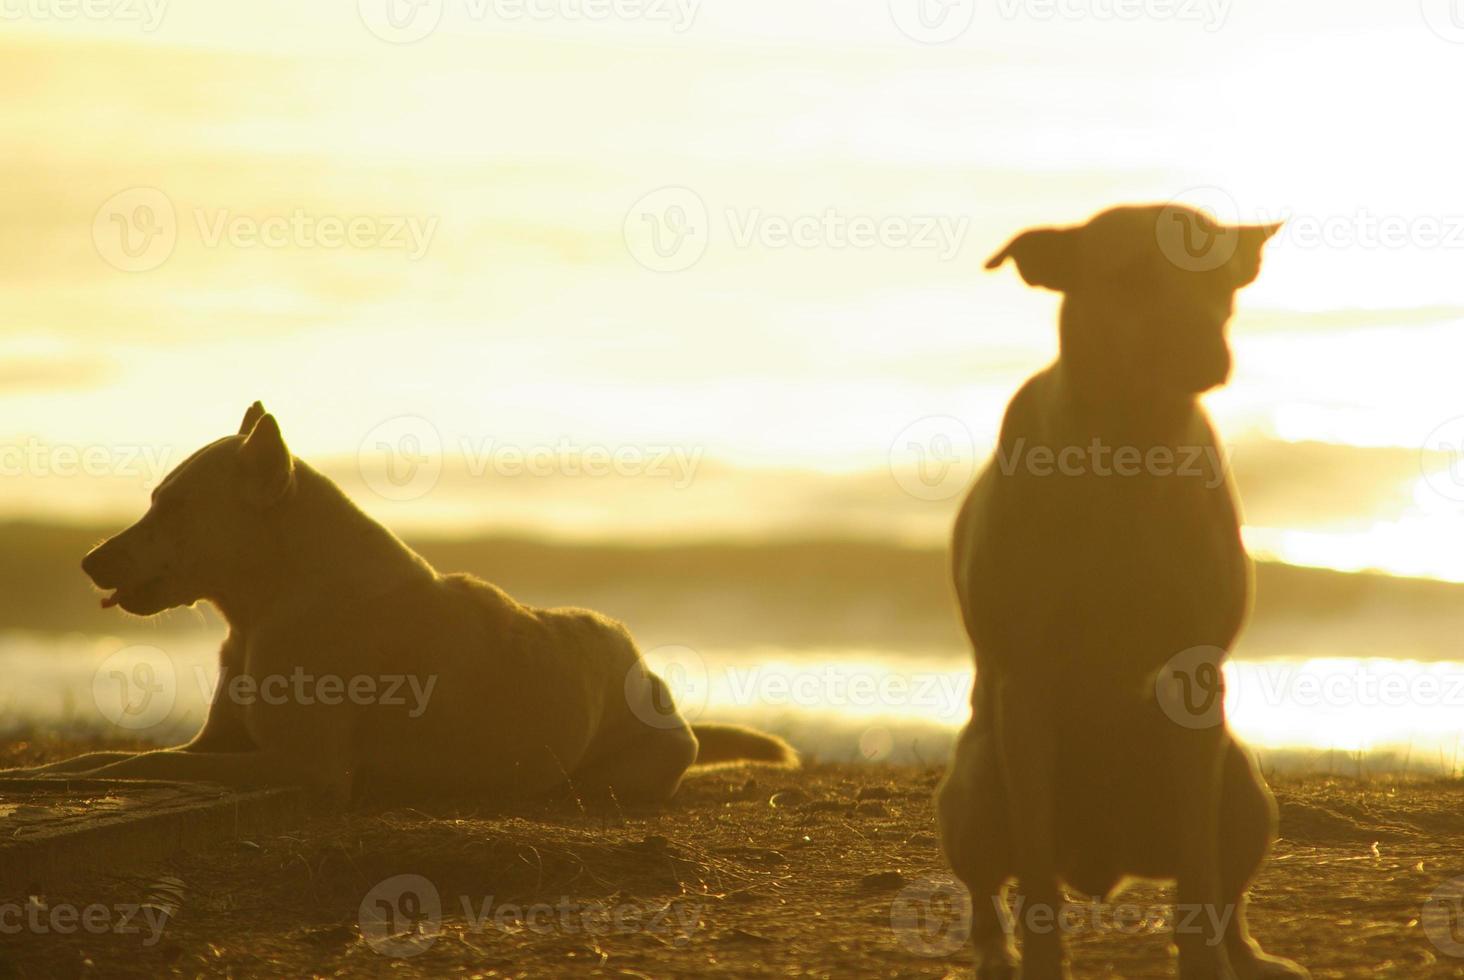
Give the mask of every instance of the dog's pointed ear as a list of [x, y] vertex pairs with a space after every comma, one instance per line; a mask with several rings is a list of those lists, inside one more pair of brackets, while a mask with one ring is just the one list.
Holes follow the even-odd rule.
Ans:
[[255, 401], [247, 409], [237, 434], [247, 436], [253, 431], [256, 424], [266, 413], [260, 401]]
[[282, 437], [278, 423], [272, 415], [266, 413], [261, 415], [239, 449], [239, 458], [250, 485], [250, 495], [263, 505], [269, 505], [283, 498], [294, 485], [294, 465], [292, 456]]
[[1243, 225], [1238, 228], [1238, 237], [1235, 250], [1228, 262], [1230, 276], [1237, 289], [1250, 284], [1257, 278], [1260, 269], [1263, 246], [1282, 228], [1282, 222], [1261, 225]]
[[1013, 259], [1024, 281], [1033, 286], [1064, 292], [1071, 287], [1080, 264], [1078, 253], [1078, 229], [1041, 228], [1021, 233], [985, 264], [988, 270], [999, 268], [1008, 258]]

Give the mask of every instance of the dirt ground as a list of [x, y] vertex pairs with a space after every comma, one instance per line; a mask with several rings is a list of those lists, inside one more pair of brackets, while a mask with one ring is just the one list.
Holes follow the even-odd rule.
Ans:
[[[715, 771], [692, 777], [671, 804], [655, 812], [588, 811], [572, 803], [504, 811], [438, 806], [317, 818], [294, 832], [223, 844], [140, 873], [118, 874], [99, 867], [94, 878], [0, 908], [0, 978], [89, 976], [878, 977], [970, 977], [969, 950], [962, 934], [964, 896], [944, 872], [935, 837], [931, 796], [939, 774], [931, 769], [818, 764], [797, 773], [764, 768]], [[1464, 977], [1464, 783], [1363, 781], [1328, 778], [1280, 782], [1283, 837], [1252, 891], [1252, 923], [1266, 947], [1305, 962], [1317, 977]], [[1104, 906], [1079, 902], [1069, 919], [1076, 978], [1170, 978], [1175, 968], [1165, 933], [1168, 888], [1140, 884]], [[0, 747], [0, 767], [45, 760], [74, 752], [71, 746], [24, 742]], [[86, 927], [53, 915], [72, 906]]]

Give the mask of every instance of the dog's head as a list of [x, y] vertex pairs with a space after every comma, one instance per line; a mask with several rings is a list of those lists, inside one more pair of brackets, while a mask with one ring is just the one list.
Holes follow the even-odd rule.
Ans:
[[986, 264], [989, 270], [1012, 258], [1026, 283], [1063, 293], [1062, 357], [1080, 372], [1139, 390], [1194, 395], [1226, 382], [1232, 365], [1225, 329], [1234, 309], [1234, 294], [1258, 276], [1263, 247], [1280, 225], [1222, 226], [1200, 211], [1171, 204], [1114, 208], [1079, 226], [1024, 231]]
[[129, 613], [145, 616], [219, 595], [250, 563], [272, 512], [290, 496], [295, 486], [295, 463], [283, 440], [276, 420], [257, 402], [247, 410], [238, 434], [218, 440], [198, 451], [169, 473], [152, 494], [151, 506], [139, 521], [92, 550], [83, 560], [82, 568], [97, 586], [112, 593], [102, 600], [103, 607], [119, 606]]

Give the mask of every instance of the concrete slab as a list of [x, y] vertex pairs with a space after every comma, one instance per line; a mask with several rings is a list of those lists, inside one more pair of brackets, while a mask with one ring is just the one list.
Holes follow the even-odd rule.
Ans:
[[303, 794], [296, 790], [274, 789], [239, 791], [213, 785], [127, 780], [44, 778], [0, 779], [0, 899], [21, 897], [63, 881], [153, 864], [184, 850], [199, 848], [238, 837], [287, 829], [304, 818]]

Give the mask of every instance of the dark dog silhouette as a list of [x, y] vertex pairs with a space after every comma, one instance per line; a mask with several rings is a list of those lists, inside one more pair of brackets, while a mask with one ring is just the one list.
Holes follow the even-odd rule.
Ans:
[[938, 799], [943, 845], [954, 871], [971, 891], [977, 977], [1015, 978], [1018, 962], [1002, 903], [1007, 879], [1016, 875], [1023, 895], [1023, 980], [1044, 980], [1068, 975], [1061, 929], [1035, 926], [1060, 909], [1060, 882], [1095, 896], [1107, 896], [1129, 875], [1178, 881], [1175, 935], [1183, 978], [1305, 977], [1304, 968], [1262, 952], [1247, 932], [1242, 896], [1274, 838], [1275, 804], [1252, 764], [1225, 727], [1219, 666], [1248, 613], [1251, 574], [1224, 457], [1197, 396], [1227, 380], [1232, 364], [1225, 331], [1237, 291], [1257, 277], [1263, 246], [1277, 226], [1223, 227], [1198, 212], [1173, 205], [1110, 209], [1082, 226], [1025, 231], [987, 263], [993, 269], [1011, 258], [1027, 283], [1063, 293], [1060, 357], [1022, 386], [1006, 412], [996, 458], [979, 477], [958, 518], [954, 539], [954, 573], [963, 617], [976, 653], [973, 717], [961, 737]]

